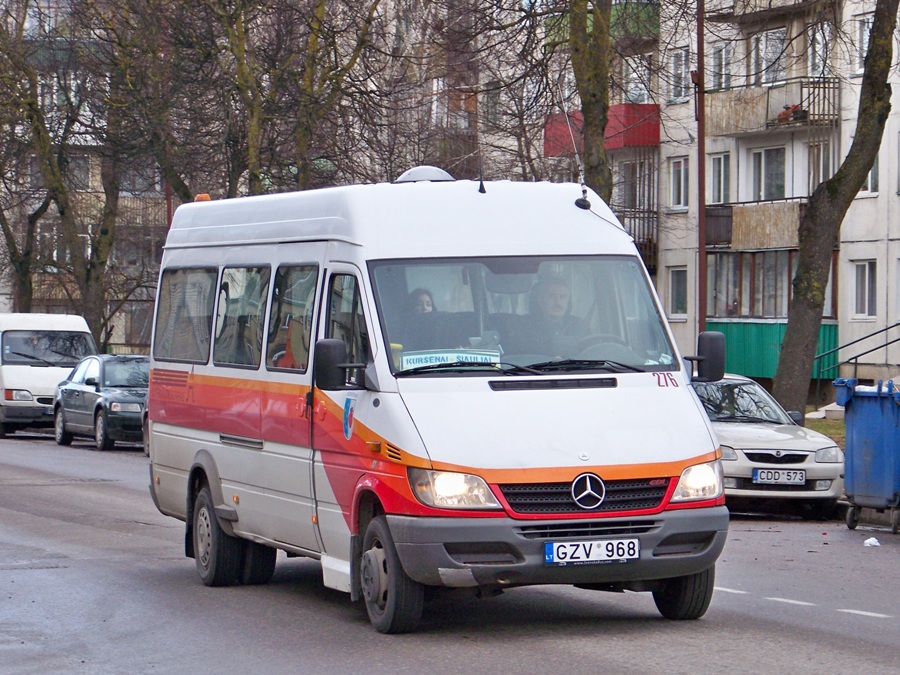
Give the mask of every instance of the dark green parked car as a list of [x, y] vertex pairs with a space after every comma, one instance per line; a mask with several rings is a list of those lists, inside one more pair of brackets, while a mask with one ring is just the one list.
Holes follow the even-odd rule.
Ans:
[[58, 445], [70, 445], [75, 435], [93, 437], [97, 448], [101, 450], [111, 449], [117, 441], [142, 443], [142, 418], [147, 395], [149, 375], [149, 358], [145, 356], [115, 355], [96, 355], [84, 358], [57, 388], [54, 405], [55, 438]]

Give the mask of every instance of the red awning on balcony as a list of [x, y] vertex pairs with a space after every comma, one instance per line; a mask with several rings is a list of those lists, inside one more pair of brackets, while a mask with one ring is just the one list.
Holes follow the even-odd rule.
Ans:
[[[606, 149], [611, 150], [627, 147], [657, 147], [660, 141], [660, 126], [659, 107], [655, 104], [618, 104], [610, 107], [608, 124], [605, 133]], [[573, 153], [573, 134], [579, 154], [583, 149], [582, 135], [583, 119], [581, 111], [569, 111], [567, 123], [564, 113], [556, 113], [549, 116], [544, 129], [544, 157], [566, 156]]]

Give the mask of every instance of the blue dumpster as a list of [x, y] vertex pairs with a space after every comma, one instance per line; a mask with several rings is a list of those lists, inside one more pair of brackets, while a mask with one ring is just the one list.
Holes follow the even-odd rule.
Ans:
[[846, 428], [845, 469], [845, 493], [851, 505], [847, 514], [847, 526], [853, 530], [859, 522], [859, 508], [871, 508], [883, 512], [890, 509], [892, 532], [896, 534], [900, 528], [900, 440], [900, 390], [895, 389], [893, 381], [879, 381], [876, 387], [859, 386], [856, 378], [847, 379], [841, 378], [834, 381], [836, 392], [836, 403], [844, 407]]

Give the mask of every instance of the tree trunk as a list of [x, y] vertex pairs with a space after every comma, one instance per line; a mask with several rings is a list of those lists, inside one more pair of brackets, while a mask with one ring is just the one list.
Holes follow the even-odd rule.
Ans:
[[793, 292], [786, 330], [773, 388], [774, 395], [784, 407], [790, 410], [805, 410], [833, 252], [839, 242], [840, 226], [853, 200], [862, 186], [878, 152], [890, 109], [891, 86], [888, 82], [892, 58], [893, 35], [896, 25], [899, 0], [877, 0], [861, 87], [856, 130], [851, 147], [845, 160], [832, 178], [818, 186], [811, 197], [799, 229], [798, 269], [793, 280]]
[[612, 173], [605, 147], [605, 129], [608, 122], [610, 66], [612, 52], [610, 30], [611, 0], [599, 0], [593, 3], [590, 23], [588, 19], [588, 0], [572, 0], [570, 7], [570, 41], [572, 65], [582, 106], [583, 122], [583, 144], [584, 180], [587, 185], [596, 191], [605, 202], [609, 203], [612, 196]]

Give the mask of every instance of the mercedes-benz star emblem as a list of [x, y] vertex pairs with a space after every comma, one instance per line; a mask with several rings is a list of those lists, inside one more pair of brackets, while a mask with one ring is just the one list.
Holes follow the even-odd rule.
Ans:
[[605, 486], [602, 480], [594, 474], [590, 473], [586, 473], [578, 476], [572, 483], [571, 492], [572, 498], [579, 507], [586, 510], [591, 510], [599, 507], [605, 497]]

